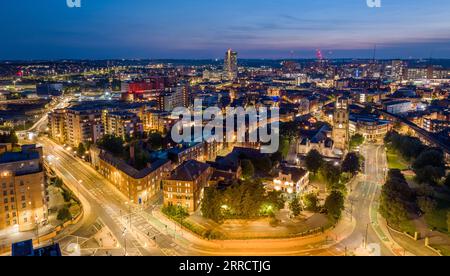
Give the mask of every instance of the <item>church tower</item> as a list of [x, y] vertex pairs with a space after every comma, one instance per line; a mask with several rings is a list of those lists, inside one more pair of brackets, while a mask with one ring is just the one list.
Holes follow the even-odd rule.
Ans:
[[349, 103], [348, 99], [338, 98], [335, 104], [335, 109], [333, 119], [333, 130], [332, 137], [333, 135], [334, 146], [336, 153], [344, 155], [348, 151], [350, 138], [349, 135]]

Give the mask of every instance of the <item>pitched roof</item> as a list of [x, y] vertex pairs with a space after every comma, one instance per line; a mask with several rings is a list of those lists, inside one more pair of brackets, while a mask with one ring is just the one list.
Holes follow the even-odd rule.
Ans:
[[193, 160], [190, 160], [185, 162], [175, 169], [169, 179], [169, 180], [188, 181], [194, 181], [203, 173], [208, 169], [210, 168], [210, 165]]
[[294, 182], [297, 182], [301, 180], [301, 178], [305, 176], [307, 172], [306, 170], [300, 168], [292, 167], [287, 167], [285, 166], [281, 168], [281, 173], [285, 175], [291, 175]]

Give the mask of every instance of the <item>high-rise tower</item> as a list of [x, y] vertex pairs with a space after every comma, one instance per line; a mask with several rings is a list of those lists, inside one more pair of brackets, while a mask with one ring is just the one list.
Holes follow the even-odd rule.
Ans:
[[226, 53], [224, 61], [224, 70], [226, 74], [227, 79], [230, 80], [236, 80], [238, 75], [238, 66], [237, 59], [238, 53], [233, 51], [230, 48]]

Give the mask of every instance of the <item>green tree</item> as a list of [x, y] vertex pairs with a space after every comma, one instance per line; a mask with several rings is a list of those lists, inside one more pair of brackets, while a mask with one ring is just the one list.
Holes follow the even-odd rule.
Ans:
[[261, 174], [265, 174], [269, 173], [272, 169], [272, 162], [269, 157], [264, 157], [260, 159], [256, 159], [252, 160], [252, 164], [253, 164], [256, 171]]
[[119, 137], [112, 135], [105, 135], [98, 143], [99, 147], [109, 152], [118, 157], [123, 157], [125, 152], [124, 143], [123, 139]]
[[64, 222], [68, 221], [72, 219], [72, 216], [68, 207], [64, 207], [58, 211], [57, 218], [60, 221]]
[[448, 174], [444, 182], [444, 185], [449, 188], [450, 188], [450, 174]]
[[297, 196], [295, 196], [293, 200], [290, 202], [289, 206], [291, 211], [295, 217], [299, 216], [300, 215], [302, 210], [299, 200]]
[[416, 174], [416, 178], [419, 183], [427, 183], [437, 185], [441, 180], [445, 175], [445, 165], [444, 156], [441, 150], [435, 149], [429, 149], [422, 152], [417, 158], [414, 162], [412, 166]]
[[351, 137], [350, 144], [350, 148], [353, 149], [354, 149], [362, 145], [365, 141], [365, 139], [363, 135], [359, 134], [355, 134], [355, 135]]
[[305, 206], [306, 211], [317, 212], [319, 208], [318, 207], [319, 202], [318, 198], [316, 194], [311, 193], [306, 195], [303, 198], [303, 203]]
[[272, 191], [267, 193], [266, 200], [267, 204], [271, 204], [269, 205], [274, 206], [275, 209], [280, 210], [284, 208], [286, 200], [285, 199], [282, 192], [278, 191]]
[[402, 231], [406, 231], [408, 230], [405, 226], [409, 220], [409, 212], [417, 212], [418, 209], [416, 196], [413, 190], [409, 186], [400, 170], [391, 170], [388, 174], [388, 178], [386, 184], [383, 186], [380, 201], [379, 212], [387, 221], [390, 226]]
[[0, 134], [0, 143], [10, 143], [14, 145], [16, 145], [18, 142], [18, 138], [15, 131], [13, 130], [11, 130], [6, 133], [2, 134]]
[[333, 163], [331, 162], [325, 162], [321, 170], [321, 173], [325, 180], [327, 185], [327, 189], [330, 190], [335, 190], [344, 191], [342, 190], [346, 188], [341, 183], [341, 168]]
[[341, 218], [342, 212], [344, 209], [344, 197], [342, 193], [338, 191], [332, 191], [325, 201], [325, 205], [324, 206], [327, 211], [330, 218], [331, 219], [336, 222], [337, 221]]
[[255, 169], [252, 162], [250, 160], [246, 159], [245, 159], [241, 161], [242, 173], [244, 178], [246, 179], [250, 179], [254, 177], [255, 173]]
[[84, 156], [86, 155], [86, 151], [87, 151], [83, 143], [80, 143], [77, 149], [77, 152], [78, 156]]
[[204, 193], [204, 197], [202, 201], [201, 210], [203, 217], [210, 219], [216, 222], [220, 222], [223, 220], [222, 207], [222, 201], [223, 199], [219, 191], [214, 187], [208, 187], [210, 188], [206, 188]]
[[72, 192], [66, 188], [63, 188], [62, 190], [62, 194], [64, 201], [68, 203], [69, 202], [73, 199], [74, 196]]
[[345, 172], [353, 174], [351, 175], [356, 175], [360, 170], [360, 159], [358, 154], [353, 152], [352, 152], [348, 154], [347, 155], [342, 164], [342, 171]]
[[324, 162], [322, 155], [316, 150], [311, 150], [307, 155], [305, 158], [305, 163], [307, 170], [315, 174], [319, 171], [322, 166]]
[[260, 180], [252, 180], [254, 179], [235, 183], [225, 191], [224, 196], [224, 202], [229, 208], [228, 214], [234, 217], [247, 219], [250, 218], [259, 217], [262, 205], [266, 202], [265, 191], [264, 187]]
[[281, 136], [279, 150], [278, 152], [280, 153], [283, 159], [284, 159], [288, 156], [290, 148], [290, 142], [289, 138]]
[[422, 212], [426, 214], [430, 214], [435, 211], [438, 206], [438, 204], [436, 201], [429, 197], [419, 197], [417, 201], [419, 207]]
[[149, 134], [148, 141], [151, 147], [151, 149], [156, 151], [162, 149], [163, 145], [163, 141], [164, 139], [161, 133], [157, 132], [153, 132]]
[[413, 169], [418, 170], [427, 166], [440, 167], [441, 167], [445, 168], [445, 164], [443, 152], [440, 150], [434, 149], [430, 149], [422, 152], [413, 163]]
[[445, 167], [444, 167], [425, 166], [425, 167], [415, 170], [416, 176], [416, 181], [420, 183], [425, 183], [433, 185], [435, 185], [440, 182], [440, 181], [445, 175]]

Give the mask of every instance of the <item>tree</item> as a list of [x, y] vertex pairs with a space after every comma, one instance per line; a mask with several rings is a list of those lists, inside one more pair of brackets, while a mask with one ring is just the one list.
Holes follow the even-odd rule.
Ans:
[[105, 135], [98, 143], [99, 147], [109, 152], [118, 157], [123, 157], [124, 153], [125, 153], [124, 142], [122, 138], [112, 135]]
[[444, 182], [444, 185], [449, 188], [450, 188], [450, 174], [448, 174]]
[[290, 142], [289, 138], [282, 136], [281, 135], [279, 150], [278, 152], [280, 153], [283, 159], [284, 159], [288, 156], [290, 148]]
[[435, 185], [439, 183], [444, 176], [445, 178], [445, 165], [444, 156], [441, 150], [437, 149], [429, 149], [423, 151], [417, 158], [414, 162], [412, 166], [417, 176], [416, 178], [419, 183], [427, 183]]
[[72, 219], [72, 216], [68, 207], [64, 207], [58, 211], [57, 218], [60, 221], [64, 222], [68, 221]]
[[295, 196], [293, 200], [290, 202], [289, 206], [291, 211], [295, 217], [299, 216], [300, 215], [302, 210], [299, 200], [297, 196]]
[[327, 189], [330, 190], [338, 190], [342, 191], [345, 187], [344, 185], [341, 185], [341, 168], [333, 163], [331, 162], [326, 162], [321, 169], [321, 173], [325, 180], [327, 185]]
[[282, 192], [280, 191], [272, 191], [267, 193], [266, 200], [267, 204], [268, 204], [275, 207], [275, 209], [280, 210], [284, 208], [286, 200], [285, 199]]
[[435, 211], [438, 205], [436, 201], [431, 198], [427, 197], [419, 197], [417, 203], [418, 201], [418, 205], [421, 211], [426, 214], [430, 214], [434, 211]]
[[226, 189], [223, 195], [225, 200], [221, 201], [228, 207], [228, 214], [233, 217], [246, 219], [251, 218], [257, 217], [261, 215], [261, 208], [264, 203], [267, 202], [265, 195], [265, 189], [260, 180], [255, 180], [251, 179], [253, 180], [249, 180], [238, 182], [236, 182]]
[[445, 167], [424, 166], [426, 167], [419, 169], [415, 170], [416, 174], [416, 178], [417, 182], [422, 183], [426, 183], [434, 185], [441, 182], [440, 181], [445, 175]]
[[272, 169], [272, 162], [269, 157], [262, 157], [264, 158], [256, 159], [252, 160], [252, 163], [257, 172], [261, 174], [265, 174], [269, 173]]
[[342, 212], [344, 209], [344, 197], [342, 193], [338, 191], [332, 191], [325, 201], [325, 205], [324, 206], [327, 211], [330, 218], [332, 220], [335, 222], [339, 220], [341, 218]]
[[351, 175], [356, 175], [360, 170], [360, 158], [358, 154], [353, 152], [348, 154], [347, 155], [342, 165], [342, 171], [345, 172], [353, 174]]
[[317, 195], [315, 194], [311, 193], [306, 195], [303, 197], [303, 204], [305, 205], [305, 209], [308, 211], [315, 212], [318, 210], [318, 205], [319, 201]]
[[365, 141], [365, 139], [363, 135], [359, 134], [355, 134], [355, 135], [351, 137], [350, 144], [350, 148], [353, 149], [354, 149], [362, 145]]
[[319, 171], [323, 164], [324, 163], [322, 155], [316, 150], [311, 150], [307, 155], [305, 158], [305, 163], [307, 170], [315, 174]]
[[427, 166], [440, 167], [438, 168], [442, 167], [445, 168], [445, 163], [443, 153], [441, 150], [434, 149], [430, 149], [422, 152], [417, 158], [414, 162], [412, 166], [414, 170], [419, 170]]
[[389, 170], [388, 177], [386, 184], [383, 186], [380, 201], [379, 212], [387, 221], [390, 226], [402, 231], [407, 231], [405, 225], [409, 220], [409, 212], [417, 213], [418, 207], [416, 203], [417, 202], [415, 193], [409, 186], [406, 180], [400, 170]]
[[216, 222], [221, 222], [223, 218], [222, 209], [222, 197], [219, 191], [214, 187], [208, 187], [210, 188], [206, 188], [204, 193], [204, 197], [202, 201], [201, 210], [203, 217], [210, 219]]
[[156, 151], [162, 149], [163, 145], [163, 141], [164, 139], [160, 133], [158, 132], [151, 132], [149, 136], [148, 141], [150, 145], [151, 149]]
[[241, 161], [242, 173], [244, 178], [246, 179], [250, 179], [254, 177], [255, 171], [253, 164], [250, 160], [246, 159], [245, 159]]
[[16, 145], [18, 142], [18, 138], [14, 130], [11, 130], [6, 133], [2, 134], [0, 134], [0, 143], [10, 143], [14, 145]]
[[86, 149], [83, 143], [80, 143], [77, 149], [77, 152], [78, 156], [85, 156], [86, 154]]

